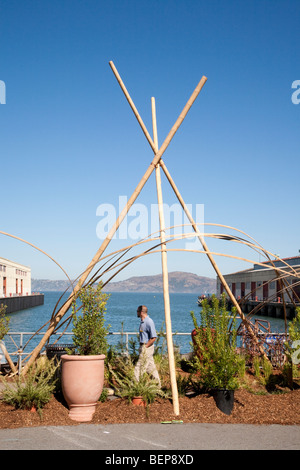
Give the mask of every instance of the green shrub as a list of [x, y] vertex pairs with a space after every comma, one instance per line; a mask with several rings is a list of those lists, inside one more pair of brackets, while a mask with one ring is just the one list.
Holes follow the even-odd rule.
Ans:
[[17, 408], [24, 409], [30, 409], [34, 406], [40, 415], [43, 407], [46, 403], [48, 403], [55, 389], [55, 385], [56, 379], [54, 379], [56, 370], [59, 366], [54, 359], [49, 360], [45, 357], [41, 357], [37, 362], [30, 367], [25, 377], [23, 375], [16, 377], [12, 383], [10, 383], [3, 379], [1, 380], [4, 384], [3, 397], [3, 401]]
[[215, 295], [212, 299], [211, 307], [206, 299], [202, 302], [202, 309], [200, 312], [201, 321], [199, 326], [193, 311], [191, 314], [196, 332], [194, 349], [195, 353], [194, 366], [198, 372], [198, 377], [199, 385], [204, 389], [218, 389], [222, 388], [235, 390], [238, 386], [238, 376], [240, 369], [240, 359], [236, 351], [236, 340], [237, 336], [236, 319], [236, 312], [234, 308], [231, 314], [226, 309], [226, 297], [223, 295], [220, 302]]
[[113, 386], [117, 395], [131, 402], [134, 397], [142, 396], [147, 405], [148, 405], [154, 401], [157, 396], [164, 397], [167, 395], [161, 389], [155, 379], [151, 378], [147, 372], [141, 373], [139, 380], [136, 380], [134, 373], [134, 365], [130, 357], [120, 357], [118, 363], [117, 369], [113, 369], [110, 364], [109, 366], [111, 377], [111, 386]]
[[82, 303], [82, 311], [80, 317], [77, 313], [75, 304], [73, 304], [73, 310], [72, 314], [73, 318], [73, 342], [77, 354], [82, 355], [95, 355], [106, 354], [108, 348], [107, 337], [109, 326], [105, 327], [105, 321], [106, 305], [109, 295], [102, 292], [102, 285], [100, 282], [97, 287], [88, 286], [81, 289], [78, 296]]

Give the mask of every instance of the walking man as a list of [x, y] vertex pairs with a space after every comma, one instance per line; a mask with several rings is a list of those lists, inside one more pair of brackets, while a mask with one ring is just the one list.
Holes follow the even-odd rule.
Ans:
[[141, 319], [139, 330], [140, 347], [139, 350], [139, 358], [137, 363], [135, 367], [135, 376], [136, 380], [139, 380], [140, 374], [146, 372], [152, 375], [157, 381], [160, 387], [161, 385], [159, 376], [154, 360], [153, 356], [154, 352], [154, 343], [157, 337], [156, 332], [154, 321], [148, 316], [148, 310], [146, 306], [142, 305], [137, 308], [137, 317]]

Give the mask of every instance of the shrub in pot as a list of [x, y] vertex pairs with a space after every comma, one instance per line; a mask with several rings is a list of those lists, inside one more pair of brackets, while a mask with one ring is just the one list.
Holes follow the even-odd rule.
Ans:
[[139, 380], [136, 380], [134, 372], [134, 365], [130, 356], [128, 357], [119, 358], [116, 366], [109, 365], [111, 386], [113, 386], [115, 390], [115, 394], [123, 398], [125, 398], [131, 403], [145, 406], [149, 411], [149, 405], [154, 402], [156, 397], [166, 397], [166, 393], [161, 389], [157, 381], [144, 371], [142, 365]]
[[200, 312], [201, 321], [199, 326], [193, 311], [191, 314], [197, 334], [193, 334], [194, 349], [195, 353], [194, 360], [194, 366], [198, 373], [197, 386], [209, 391], [213, 394], [217, 405], [224, 413], [230, 414], [233, 407], [234, 391], [238, 386], [238, 375], [240, 367], [240, 358], [236, 351], [236, 340], [237, 336], [236, 317], [236, 312], [234, 308], [231, 313], [226, 310], [226, 299], [223, 295], [220, 301], [216, 296], [213, 295], [210, 306], [205, 298], [202, 303], [202, 309]]
[[95, 411], [97, 402], [102, 392], [104, 381], [104, 362], [108, 348], [107, 337], [109, 326], [105, 326], [105, 320], [106, 304], [109, 296], [102, 292], [102, 284], [98, 284], [96, 288], [90, 285], [82, 288], [79, 292], [78, 297], [82, 303], [81, 309], [81, 315], [78, 315], [78, 310], [74, 303], [72, 312], [73, 320], [73, 343], [75, 350], [75, 354], [67, 354], [61, 356], [62, 364], [62, 391], [69, 408], [69, 417], [73, 420], [82, 422], [91, 420]]

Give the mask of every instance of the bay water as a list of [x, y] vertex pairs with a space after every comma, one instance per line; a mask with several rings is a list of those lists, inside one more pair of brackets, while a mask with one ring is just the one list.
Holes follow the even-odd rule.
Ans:
[[[140, 321], [137, 317], [136, 311], [139, 305], [146, 305], [148, 309], [148, 315], [154, 320], [157, 332], [161, 330], [165, 332], [164, 301], [162, 293], [114, 293], [110, 297], [107, 303], [106, 323], [110, 325], [109, 332], [114, 333], [127, 332], [134, 333], [128, 337], [136, 339]], [[191, 333], [194, 327], [190, 312], [194, 311], [197, 319], [200, 324], [200, 308], [197, 303], [197, 294], [170, 293], [172, 332], [177, 334], [174, 338], [174, 344], [180, 347], [181, 354], [192, 351], [191, 343]], [[20, 311], [10, 314], [10, 334], [22, 332], [35, 332], [48, 322], [56, 304], [63, 295], [59, 305], [68, 298], [68, 294], [64, 294], [60, 292], [44, 292], [44, 305]], [[284, 332], [284, 320], [275, 318], [258, 316], [251, 319], [269, 320], [272, 332]], [[20, 335], [12, 335], [15, 344], [6, 336], [5, 344], [9, 352], [16, 351], [20, 344]], [[43, 336], [35, 336], [25, 348], [25, 352], [31, 352]], [[109, 344], [116, 345], [120, 340], [122, 336], [109, 334], [108, 339]], [[72, 343], [71, 336], [67, 335], [60, 339], [59, 343]], [[24, 335], [23, 346], [31, 336]], [[56, 340], [57, 335], [50, 339], [50, 344]], [[46, 332], [46, 326], [40, 332]], [[71, 325], [67, 331], [71, 333]], [[187, 333], [182, 336], [178, 333]], [[71, 309], [66, 315], [71, 314]]]

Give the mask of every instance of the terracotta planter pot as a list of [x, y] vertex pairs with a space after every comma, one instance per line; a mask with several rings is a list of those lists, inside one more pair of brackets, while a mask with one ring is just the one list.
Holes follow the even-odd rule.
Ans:
[[62, 365], [62, 391], [69, 408], [69, 417], [73, 420], [81, 422], [86, 422], [91, 420], [95, 411], [97, 402], [102, 392], [104, 380], [104, 363], [105, 355], [82, 356], [70, 355], [61, 355]]
[[146, 406], [146, 404], [142, 396], [137, 396], [139, 397], [134, 397], [132, 400], [132, 404], [139, 406]]

